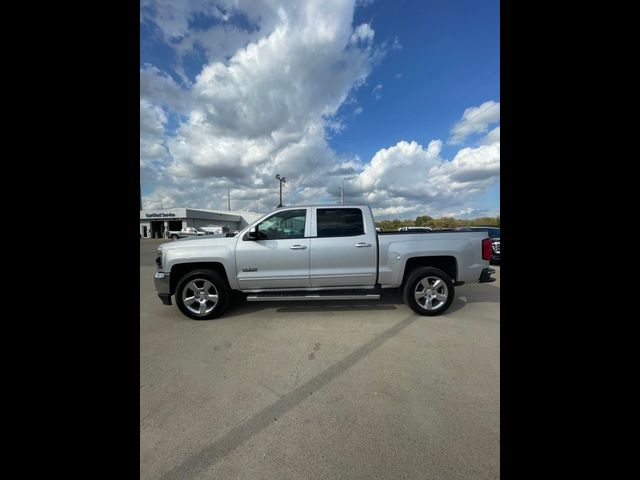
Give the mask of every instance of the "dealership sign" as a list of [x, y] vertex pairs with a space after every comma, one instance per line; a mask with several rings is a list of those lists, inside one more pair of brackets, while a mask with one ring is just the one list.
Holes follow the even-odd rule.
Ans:
[[173, 217], [177, 216], [173, 213], [161, 212], [159, 213], [147, 213], [146, 216], [148, 218], [158, 218], [169, 217]]

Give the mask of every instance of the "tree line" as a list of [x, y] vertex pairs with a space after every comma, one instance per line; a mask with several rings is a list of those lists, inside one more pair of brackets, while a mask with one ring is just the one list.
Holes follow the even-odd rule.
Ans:
[[435, 229], [440, 228], [454, 228], [466, 226], [487, 226], [500, 227], [500, 216], [492, 217], [482, 217], [474, 219], [463, 220], [450, 217], [433, 218], [427, 215], [419, 216], [414, 220], [408, 219], [401, 220], [399, 219], [387, 220], [383, 220], [375, 222], [376, 226], [381, 228], [385, 231], [394, 231], [401, 227], [418, 226], [427, 226]]

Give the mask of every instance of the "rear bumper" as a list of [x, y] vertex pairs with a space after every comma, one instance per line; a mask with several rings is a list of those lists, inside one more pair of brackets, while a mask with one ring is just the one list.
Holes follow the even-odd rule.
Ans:
[[171, 305], [170, 279], [170, 275], [163, 272], [156, 272], [154, 276], [154, 285], [157, 292], [158, 296], [165, 305]]
[[495, 269], [491, 268], [484, 268], [481, 274], [479, 279], [479, 283], [483, 283], [492, 282], [496, 280], [495, 278], [491, 277], [491, 275], [495, 273]]

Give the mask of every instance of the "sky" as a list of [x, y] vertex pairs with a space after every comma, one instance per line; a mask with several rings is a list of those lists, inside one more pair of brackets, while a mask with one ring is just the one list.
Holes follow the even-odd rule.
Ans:
[[499, 1], [479, 0], [200, 0], [140, 0], [140, 171], [143, 209], [183, 207], [226, 210], [228, 190], [232, 209], [268, 213], [279, 204], [279, 182], [274, 175], [287, 177], [283, 187], [283, 205], [339, 203], [342, 185], [345, 204], [369, 204], [377, 219], [454, 216], [461, 219], [500, 215], [500, 84]]

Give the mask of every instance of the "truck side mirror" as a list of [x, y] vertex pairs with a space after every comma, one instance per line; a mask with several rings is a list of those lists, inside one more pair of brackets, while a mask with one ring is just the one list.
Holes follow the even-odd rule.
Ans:
[[257, 234], [257, 227], [255, 226], [253, 227], [252, 227], [247, 231], [246, 238], [249, 240], [256, 240], [258, 235]]

